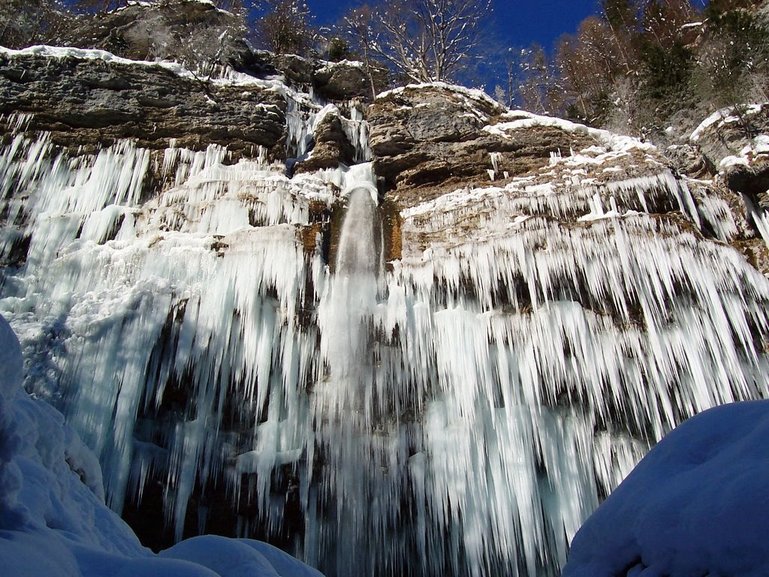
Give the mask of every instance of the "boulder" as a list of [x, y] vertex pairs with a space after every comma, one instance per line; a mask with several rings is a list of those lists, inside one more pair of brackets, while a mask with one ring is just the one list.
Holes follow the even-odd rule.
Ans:
[[213, 3], [194, 0], [165, 0], [153, 3], [135, 2], [113, 11], [78, 17], [62, 39], [64, 45], [87, 49], [101, 49], [122, 57], [134, 60], [173, 60], [184, 63], [190, 69], [204, 69], [214, 65], [238, 64], [250, 50], [245, 40], [245, 27], [242, 18], [230, 12], [216, 8]]
[[345, 133], [338, 110], [335, 110], [324, 115], [316, 125], [314, 133], [314, 145], [308, 157], [297, 163], [296, 168], [296, 173], [311, 172], [321, 169], [335, 169], [341, 163], [349, 166], [353, 164], [355, 151]]
[[375, 67], [368, 70], [362, 62], [344, 60], [339, 62], [325, 62], [313, 73], [313, 85], [317, 93], [326, 99], [336, 101], [357, 98], [368, 100], [372, 99], [372, 94], [377, 92], [386, 86], [388, 77], [386, 69]]

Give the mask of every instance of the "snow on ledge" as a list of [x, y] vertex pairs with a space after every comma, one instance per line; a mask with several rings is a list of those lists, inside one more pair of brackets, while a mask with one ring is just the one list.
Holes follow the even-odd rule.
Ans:
[[560, 118], [540, 115], [521, 110], [513, 110], [503, 115], [502, 122], [484, 127], [484, 131], [494, 135], [509, 138], [512, 131], [540, 126], [545, 127], [554, 127], [569, 133], [591, 136], [614, 151], [636, 149], [650, 150], [656, 148], [651, 144], [634, 137], [618, 134], [605, 130], [593, 128]]
[[496, 107], [501, 108], [502, 106], [482, 90], [478, 89], [472, 89], [461, 86], [439, 81], [434, 82], [410, 84], [382, 92], [376, 95], [376, 100], [382, 99], [390, 96], [400, 94], [408, 90], [417, 90], [435, 88], [457, 93], [477, 101], [481, 101]]
[[[0, 54], [9, 58], [29, 56], [38, 56], [50, 58], [72, 58], [82, 60], [98, 60], [108, 63], [162, 68], [184, 78], [193, 79], [199, 79], [195, 74], [183, 65], [175, 61], [151, 61], [133, 60], [117, 56], [107, 51], [96, 49], [84, 49], [72, 47], [62, 47], [43, 45], [37, 45], [18, 50], [11, 49], [0, 46]], [[216, 85], [255, 86], [267, 89], [274, 89], [284, 93], [287, 89], [284, 84], [277, 80], [259, 79], [249, 75], [229, 70], [225, 77], [210, 78], [209, 82]]]
[[[740, 118], [737, 114], [734, 106], [724, 108], [720, 109], [713, 113], [700, 123], [697, 127], [691, 134], [689, 138], [690, 142], [695, 142], [699, 140], [704, 132], [712, 126], [717, 124], [719, 128], [726, 124], [739, 122]], [[745, 116], [753, 115], [758, 113], [762, 110], [764, 106], [769, 106], [769, 102], [764, 103], [756, 103], [747, 105], [742, 113]]]

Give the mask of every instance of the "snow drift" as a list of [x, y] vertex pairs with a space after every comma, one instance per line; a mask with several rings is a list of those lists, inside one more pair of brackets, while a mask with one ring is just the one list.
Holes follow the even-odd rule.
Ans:
[[695, 575], [765, 576], [769, 562], [769, 492], [769, 444], [769, 401], [754, 401], [726, 405], [712, 409], [692, 418], [674, 430], [655, 446], [622, 483], [584, 524], [575, 537], [563, 577], [614, 577], [640, 575], [663, 575], [671, 577], [689, 577]]

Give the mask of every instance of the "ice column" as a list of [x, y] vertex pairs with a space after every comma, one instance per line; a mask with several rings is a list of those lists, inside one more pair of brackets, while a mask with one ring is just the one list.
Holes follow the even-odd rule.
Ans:
[[330, 502], [330, 514], [307, 524], [306, 540], [335, 544], [336, 559], [326, 560], [338, 568], [370, 564], [366, 543], [379, 541], [375, 535], [387, 511], [378, 511], [375, 504], [378, 498], [387, 506], [388, 478], [382, 479], [382, 462], [387, 462], [391, 451], [398, 452], [400, 445], [396, 436], [373, 433], [382, 428], [376, 408], [376, 349], [372, 328], [377, 302], [378, 285], [381, 268], [381, 235], [377, 221], [377, 192], [369, 165], [357, 165], [346, 174], [344, 194], [347, 198], [347, 208], [339, 236], [334, 272], [319, 306], [319, 325], [321, 332], [321, 353], [325, 367], [313, 393], [313, 403], [316, 426], [315, 445], [320, 452], [319, 458], [323, 463], [319, 490]]

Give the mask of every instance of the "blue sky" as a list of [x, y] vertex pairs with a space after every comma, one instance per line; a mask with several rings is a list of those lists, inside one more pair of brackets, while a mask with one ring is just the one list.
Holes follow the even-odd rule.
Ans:
[[585, 17], [598, 12], [598, 0], [494, 0], [494, 22], [499, 35], [513, 46], [528, 46], [533, 42], [537, 42], [549, 49], [554, 41], [563, 34], [576, 32], [579, 24]]
[[[519, 47], [528, 46], [533, 42], [537, 42], [549, 49], [555, 40], [564, 33], [572, 33], [576, 31], [579, 23], [588, 15], [596, 13], [598, 9], [598, 0], [494, 0], [493, 5], [492, 27], [494, 31], [507, 46]], [[353, 0], [307, 0], [308, 5], [319, 23], [335, 23], [341, 14], [349, 7], [360, 3]]]

